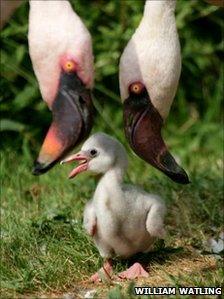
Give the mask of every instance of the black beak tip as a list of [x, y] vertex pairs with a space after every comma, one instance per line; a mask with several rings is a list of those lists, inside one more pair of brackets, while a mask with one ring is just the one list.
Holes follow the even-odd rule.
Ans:
[[171, 154], [167, 151], [165, 151], [163, 155], [160, 158], [160, 165], [163, 167], [159, 169], [161, 170], [170, 178], [175, 182], [181, 184], [189, 184], [190, 182], [187, 174], [183, 168], [179, 166]]
[[53, 167], [57, 161], [55, 161], [49, 164], [41, 163], [40, 162], [36, 160], [34, 163], [33, 169], [32, 170], [32, 174], [36, 176], [42, 175], [42, 174], [46, 173], [49, 169]]
[[190, 183], [190, 181], [187, 174], [186, 173], [182, 168], [182, 171], [181, 172], [170, 175], [169, 175], [171, 179], [177, 183], [182, 184], [184, 184], [185, 185]]
[[42, 174], [43, 173], [44, 165], [41, 163], [37, 161], [35, 161], [34, 164], [32, 171], [32, 174], [37, 176]]

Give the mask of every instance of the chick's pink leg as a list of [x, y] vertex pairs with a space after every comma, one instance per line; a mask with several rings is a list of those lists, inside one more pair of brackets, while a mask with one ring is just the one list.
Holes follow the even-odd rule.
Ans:
[[132, 266], [125, 271], [124, 271], [119, 274], [118, 275], [119, 278], [124, 279], [133, 279], [138, 278], [147, 277], [149, 276], [148, 272], [145, 271], [143, 267], [142, 267], [140, 263], [134, 263]]
[[112, 260], [111, 259], [107, 259], [109, 260], [106, 260], [102, 268], [97, 272], [90, 277], [90, 282], [97, 283], [105, 279], [106, 280], [110, 280], [113, 272], [112, 264]]

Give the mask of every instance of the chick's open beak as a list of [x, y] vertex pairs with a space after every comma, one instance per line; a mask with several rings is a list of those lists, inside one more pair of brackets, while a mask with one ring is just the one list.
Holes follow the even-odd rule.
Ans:
[[69, 175], [69, 179], [73, 178], [78, 174], [82, 172], [87, 170], [88, 169], [88, 165], [89, 157], [81, 152], [78, 153], [73, 155], [72, 155], [61, 161], [60, 164], [69, 163], [74, 161], [78, 161], [79, 163], [79, 165], [71, 171]]
[[124, 102], [124, 124], [126, 137], [135, 153], [144, 160], [164, 173], [174, 181], [178, 183], [185, 184], [189, 183], [189, 179], [184, 169], [179, 166], [168, 150], [161, 136], [161, 130], [163, 123], [162, 118], [151, 102], [149, 95], [145, 88], [141, 86], [141, 91], [136, 85], [136, 90], [131, 90], [128, 98]]
[[92, 112], [93, 108], [90, 90], [86, 89], [85, 87], [75, 72], [66, 72], [62, 70], [60, 80], [58, 91], [57, 95], [52, 106], [52, 114], [53, 116], [52, 123], [45, 138], [38, 157], [34, 164], [33, 174], [39, 175], [47, 171], [51, 168], [68, 153], [71, 149], [83, 140], [89, 133], [92, 127]]

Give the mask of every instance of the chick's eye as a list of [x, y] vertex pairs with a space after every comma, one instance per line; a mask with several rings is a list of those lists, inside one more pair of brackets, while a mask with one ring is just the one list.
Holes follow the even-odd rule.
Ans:
[[93, 158], [94, 157], [97, 155], [97, 150], [96, 149], [92, 149], [90, 152], [90, 154]]

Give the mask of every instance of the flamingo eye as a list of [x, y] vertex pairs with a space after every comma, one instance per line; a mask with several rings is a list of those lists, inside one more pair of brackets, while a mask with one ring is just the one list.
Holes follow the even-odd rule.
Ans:
[[140, 82], [136, 82], [132, 83], [129, 87], [129, 89], [131, 93], [140, 94], [143, 90], [144, 89], [144, 85]]
[[91, 151], [90, 149], [90, 153], [91, 157], [95, 157], [97, 154], [98, 153], [96, 149], [92, 149]]
[[65, 62], [64, 69], [66, 72], [70, 72], [75, 71], [75, 65], [74, 61], [70, 60], [69, 60]]

